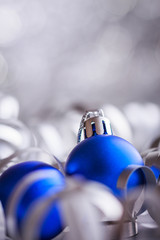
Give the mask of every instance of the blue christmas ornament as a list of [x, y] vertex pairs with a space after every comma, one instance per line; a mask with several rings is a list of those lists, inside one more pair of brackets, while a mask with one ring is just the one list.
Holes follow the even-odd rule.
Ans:
[[[88, 179], [97, 181], [104, 184], [112, 189], [115, 194], [119, 196], [124, 193], [117, 186], [118, 180], [123, 171], [129, 166], [133, 165], [140, 166], [144, 166], [143, 161], [139, 153], [130, 143], [123, 139], [119, 137], [112, 135], [112, 131], [110, 125], [109, 119], [104, 118], [102, 111], [96, 111], [94, 112], [88, 112], [83, 116], [78, 136], [78, 144], [71, 152], [68, 157], [65, 170], [67, 175], [71, 175], [78, 174], [82, 175]], [[143, 173], [140, 168], [132, 174], [129, 179], [127, 185], [127, 189], [131, 189], [135, 187], [139, 186], [145, 183], [145, 178]], [[85, 140], [81, 141], [81, 137], [82, 129], [84, 132], [84, 136]]]
[[[6, 170], [0, 177], [0, 199], [6, 216], [13, 224], [19, 233], [20, 234], [22, 229], [22, 225], [23, 221], [27, 214], [30, 207], [37, 199], [50, 194], [54, 194], [64, 189], [65, 185], [64, 177], [59, 170], [49, 165], [42, 162], [36, 161], [30, 161], [21, 163], [15, 165]], [[54, 237], [62, 231], [64, 227], [61, 219], [60, 214], [58, 202], [55, 202], [52, 207], [49, 213], [44, 217], [42, 227], [36, 231], [40, 232], [40, 239], [44, 240], [50, 239]], [[10, 235], [13, 237], [12, 230], [10, 234], [10, 229], [7, 229]], [[16, 201], [13, 205], [13, 199], [16, 197]], [[22, 189], [18, 192], [17, 189]], [[17, 190], [17, 196], [16, 196], [16, 192]]]

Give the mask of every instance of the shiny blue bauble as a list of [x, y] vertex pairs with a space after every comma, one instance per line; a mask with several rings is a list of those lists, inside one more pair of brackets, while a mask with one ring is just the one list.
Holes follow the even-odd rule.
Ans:
[[[20, 233], [21, 231], [21, 225], [22, 221], [26, 215], [29, 208], [34, 201], [43, 196], [52, 188], [52, 194], [56, 193], [64, 189], [65, 185], [65, 181], [64, 177], [59, 170], [45, 163], [37, 161], [30, 161], [21, 163], [15, 165], [6, 170], [0, 177], [0, 198], [5, 213], [6, 215], [6, 210], [9, 199], [18, 184], [23, 181], [23, 177], [29, 176], [31, 172], [32, 173], [37, 171], [42, 170], [46, 171], [46, 175], [42, 180], [42, 178], [33, 182], [27, 189], [19, 199], [16, 206], [16, 216], [13, 216], [15, 222], [18, 227]], [[59, 206], [58, 202], [55, 202], [43, 222], [43, 225], [36, 231], [40, 232], [40, 239], [45, 240], [50, 239], [54, 237], [62, 231], [64, 227], [61, 219], [60, 214]], [[47, 170], [53, 171], [53, 176], [47, 176]]]
[[[78, 144], [71, 152], [68, 157], [65, 170], [67, 175], [79, 174], [90, 180], [97, 181], [104, 184], [110, 188], [111, 188], [115, 195], [122, 196], [123, 192], [119, 191], [121, 190], [117, 188], [117, 182], [120, 175], [125, 168], [130, 165], [144, 165], [141, 157], [137, 150], [127, 141], [119, 137], [111, 135], [97, 135], [87, 138]], [[144, 175], [142, 173], [140, 169], [134, 173], [132, 175], [127, 186], [128, 189], [131, 189], [135, 187], [145, 183]]]

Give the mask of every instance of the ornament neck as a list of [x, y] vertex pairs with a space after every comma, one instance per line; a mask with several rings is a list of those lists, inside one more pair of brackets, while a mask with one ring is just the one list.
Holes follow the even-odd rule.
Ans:
[[111, 127], [110, 122], [107, 118], [104, 117], [104, 113], [103, 113], [102, 109], [98, 109], [100, 110], [86, 111], [86, 112], [82, 117], [78, 134], [78, 137], [77, 142], [79, 143], [82, 139], [82, 130], [84, 133], [84, 139], [88, 138], [95, 135], [112, 135], [112, 131]]

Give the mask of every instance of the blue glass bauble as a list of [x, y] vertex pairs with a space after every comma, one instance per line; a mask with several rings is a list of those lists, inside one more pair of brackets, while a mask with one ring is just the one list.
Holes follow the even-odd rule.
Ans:
[[0, 177], [0, 199], [5, 210], [8, 198], [13, 191], [15, 187], [19, 182], [25, 175], [37, 170], [44, 169], [52, 169], [54, 168], [50, 165], [46, 164], [42, 162], [36, 161], [27, 161], [29, 162], [25, 162], [17, 164], [7, 169]]
[[[65, 170], [68, 175], [78, 174], [82, 175], [86, 178], [92, 180], [102, 183], [111, 188], [113, 192], [117, 195], [121, 195], [121, 191], [117, 187], [117, 182], [120, 175], [125, 168], [130, 165], [144, 165], [141, 157], [137, 150], [127, 141], [119, 137], [111, 135], [97, 135], [87, 138], [81, 142], [73, 149], [68, 157]], [[128, 189], [144, 184], [145, 180], [144, 181], [144, 176], [140, 169], [131, 175], [128, 185]]]
[[[14, 216], [14, 220], [18, 227], [20, 233], [21, 231], [21, 225], [22, 221], [26, 215], [29, 208], [34, 201], [43, 196], [52, 188], [52, 194], [56, 193], [64, 189], [65, 185], [65, 181], [64, 177], [59, 170], [49, 165], [42, 162], [36, 161], [29, 161], [27, 162], [20, 163], [13, 166], [8, 169], [1, 175], [0, 180], [0, 199], [5, 212], [6, 214], [6, 209], [10, 198], [16, 187], [20, 182], [23, 182], [23, 178], [27, 176], [29, 177], [30, 173], [42, 170], [46, 171], [46, 175], [44, 178], [38, 179], [31, 184], [20, 197], [17, 203], [16, 208], [16, 216]], [[42, 225], [38, 231], [40, 232], [40, 239], [45, 240], [50, 239], [54, 237], [62, 231], [64, 227], [61, 220], [58, 202], [54, 202], [54, 203], [50, 211], [44, 220]], [[47, 176], [47, 170], [53, 171], [53, 176]]]

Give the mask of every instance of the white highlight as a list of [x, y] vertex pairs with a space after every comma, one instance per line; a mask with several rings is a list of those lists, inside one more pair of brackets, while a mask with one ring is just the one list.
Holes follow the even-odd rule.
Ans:
[[3, 119], [14, 119], [18, 118], [19, 112], [19, 103], [16, 98], [12, 97], [14, 96], [7, 95], [3, 95], [1, 96], [0, 94], [0, 118]]

